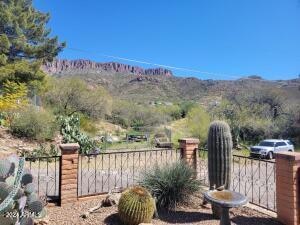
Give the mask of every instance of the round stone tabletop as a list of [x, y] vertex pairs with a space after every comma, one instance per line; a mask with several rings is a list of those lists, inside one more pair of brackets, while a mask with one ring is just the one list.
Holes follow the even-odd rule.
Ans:
[[237, 192], [232, 191], [228, 190], [224, 190], [220, 191], [216, 190], [211, 190], [204, 193], [205, 199], [221, 207], [226, 208], [239, 207], [244, 205], [248, 202], [247, 198], [243, 195]]

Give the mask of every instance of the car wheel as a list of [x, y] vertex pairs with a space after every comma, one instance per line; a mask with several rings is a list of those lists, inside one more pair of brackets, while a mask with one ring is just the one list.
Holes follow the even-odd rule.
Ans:
[[290, 150], [287, 151], [292, 152], [291, 148]]
[[273, 159], [273, 152], [269, 152], [267, 155], [267, 159]]

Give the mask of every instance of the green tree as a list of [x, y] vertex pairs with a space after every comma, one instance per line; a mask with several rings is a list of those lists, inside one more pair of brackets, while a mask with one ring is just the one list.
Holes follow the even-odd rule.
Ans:
[[200, 142], [201, 145], [205, 145], [206, 141], [207, 143], [207, 138], [209, 126], [211, 119], [209, 114], [200, 106], [194, 106], [189, 112], [187, 116], [187, 121], [188, 127], [190, 131], [193, 136], [199, 138]]
[[3, 85], [3, 89], [0, 93], [0, 111], [4, 112], [8, 112], [8, 111], [17, 109], [21, 108], [26, 105], [27, 105], [28, 101], [27, 96], [27, 88], [24, 84], [20, 83], [20, 84], [14, 82], [6, 81]]
[[169, 114], [164, 111], [164, 107], [155, 107], [147, 105], [139, 105], [134, 102], [131, 102], [123, 100], [117, 100], [113, 102], [111, 120], [112, 122], [120, 125], [126, 128], [129, 127], [133, 127], [136, 129], [146, 128], [148, 129], [153, 128], [166, 122], [172, 120]]
[[194, 102], [190, 101], [185, 101], [181, 103], [180, 102], [181, 116], [183, 118], [185, 118], [190, 110], [196, 105]]
[[50, 17], [48, 13], [44, 13], [37, 10], [33, 7], [31, 0], [14, 0], [10, 1], [0, 1], [0, 86], [6, 80], [25, 83], [37, 87], [41, 84], [45, 75], [40, 69], [41, 64], [46, 61], [50, 61], [62, 50], [66, 43], [59, 43], [57, 37], [49, 38], [50, 29], [46, 28], [46, 25]]
[[168, 105], [158, 106], [156, 107], [157, 111], [166, 116], [171, 118], [173, 120], [177, 120], [181, 118], [182, 114], [181, 109], [177, 104], [172, 104], [174, 105]]
[[287, 131], [291, 125], [291, 118], [292, 113], [285, 101], [284, 93], [278, 88], [272, 88], [263, 87], [248, 91], [233, 91], [227, 95], [225, 99], [218, 105], [213, 108], [212, 113], [215, 119], [224, 119], [229, 123], [232, 130], [234, 147], [238, 147], [241, 139], [245, 141], [251, 141], [251, 142], [260, 140], [264, 138], [282, 138], [283, 136], [287, 136]]
[[108, 92], [104, 88], [100, 87], [94, 87], [88, 86], [86, 82], [78, 78], [65, 78], [55, 79], [55, 78], [49, 81], [48, 91], [43, 96], [47, 104], [53, 107], [56, 111], [56, 113], [68, 116], [74, 115], [72, 114], [77, 113], [81, 113], [94, 118], [99, 118], [111, 113], [111, 108], [112, 100]]

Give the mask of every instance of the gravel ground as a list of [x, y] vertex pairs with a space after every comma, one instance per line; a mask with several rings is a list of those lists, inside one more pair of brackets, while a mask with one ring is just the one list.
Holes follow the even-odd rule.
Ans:
[[[99, 197], [99, 198], [67, 205], [63, 207], [48, 207], [49, 225], [93, 225], [97, 224], [116, 225], [122, 225], [118, 218], [116, 206], [102, 208], [92, 214], [86, 219], [81, 218], [80, 215], [98, 204], [104, 197]], [[187, 205], [178, 207], [175, 212], [159, 212], [159, 219], [153, 219], [152, 223], [155, 225], [178, 224], [198, 225], [219, 225], [219, 221], [212, 217], [210, 208], [200, 206], [202, 201], [200, 196], [194, 196], [192, 201]], [[230, 214], [233, 224], [248, 225], [281, 225], [275, 219], [269, 216], [248, 208], [246, 207], [236, 209], [231, 209]]]

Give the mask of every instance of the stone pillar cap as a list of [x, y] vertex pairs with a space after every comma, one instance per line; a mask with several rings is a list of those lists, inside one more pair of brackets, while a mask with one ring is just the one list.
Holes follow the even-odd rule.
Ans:
[[61, 150], [76, 150], [80, 148], [79, 144], [77, 143], [68, 143], [64, 144], [60, 144], [59, 146]]
[[199, 144], [200, 143], [199, 139], [195, 138], [181, 138], [183, 139], [179, 139], [178, 142], [182, 143], [191, 144]]

